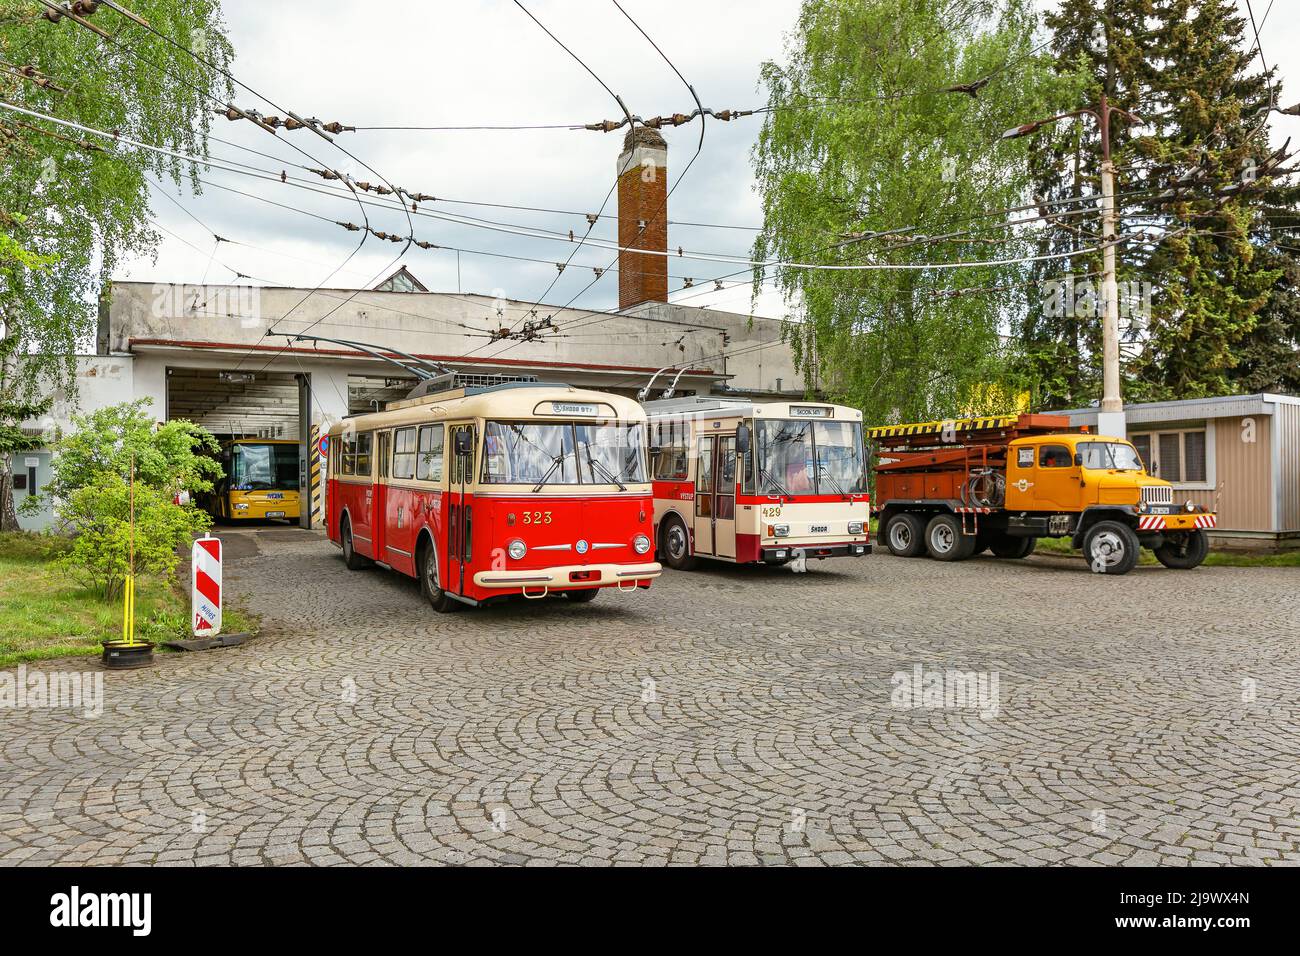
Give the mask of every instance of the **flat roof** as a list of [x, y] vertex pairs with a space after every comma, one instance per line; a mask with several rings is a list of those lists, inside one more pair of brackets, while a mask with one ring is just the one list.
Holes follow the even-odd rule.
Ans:
[[[1124, 410], [1129, 423], [1134, 424], [1191, 419], [1203, 419], [1273, 414], [1273, 406], [1280, 404], [1300, 405], [1300, 397], [1270, 393], [1257, 393], [1246, 395], [1211, 397], [1158, 402], [1126, 404]], [[1094, 421], [1100, 410], [1095, 406], [1085, 408], [1065, 410], [1053, 414], [1068, 415], [1076, 423]]]

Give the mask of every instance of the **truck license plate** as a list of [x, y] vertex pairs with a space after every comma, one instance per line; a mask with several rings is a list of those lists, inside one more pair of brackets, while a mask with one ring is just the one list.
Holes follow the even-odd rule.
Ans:
[[813, 534], [826, 533], [829, 531], [828, 525], [810, 525], [809, 532]]

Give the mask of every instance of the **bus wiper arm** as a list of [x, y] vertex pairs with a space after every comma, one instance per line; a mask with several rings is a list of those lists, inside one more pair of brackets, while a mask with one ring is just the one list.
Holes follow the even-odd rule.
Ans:
[[561, 454], [554, 457], [551, 466], [538, 482], [532, 489], [532, 493], [537, 493], [549, 480], [558, 468], [563, 463], [565, 455]]
[[627, 486], [620, 480], [605, 466], [596, 460], [592, 454], [590, 445], [586, 445], [586, 455], [589, 465], [594, 473], [598, 468], [608, 481], [617, 485], [620, 491], [627, 491]]
[[760, 468], [760, 479], [765, 489], [768, 483], [775, 487], [779, 494], [788, 497], [792, 496], [790, 494], [772, 474], [765, 468]]

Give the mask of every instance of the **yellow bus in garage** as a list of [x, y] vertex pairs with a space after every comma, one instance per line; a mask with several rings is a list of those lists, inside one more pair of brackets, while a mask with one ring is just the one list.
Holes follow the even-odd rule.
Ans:
[[238, 521], [272, 519], [298, 520], [300, 513], [299, 444], [296, 440], [260, 439], [227, 440], [221, 447], [221, 459], [224, 475], [207, 499], [206, 508], [215, 519], [222, 521]]

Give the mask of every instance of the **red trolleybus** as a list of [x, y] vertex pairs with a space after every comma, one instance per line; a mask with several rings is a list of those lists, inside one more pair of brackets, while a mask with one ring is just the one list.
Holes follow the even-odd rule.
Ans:
[[676, 569], [691, 569], [699, 556], [737, 563], [784, 564], [796, 559], [869, 554], [869, 507], [861, 411], [847, 407], [814, 402], [770, 403], [704, 396], [646, 403], [649, 416], [657, 547], [661, 561]]
[[662, 572], [652, 553], [653, 505], [645, 464], [645, 412], [631, 399], [558, 385], [512, 383], [480, 388], [458, 388], [392, 403], [384, 411], [349, 418], [330, 428], [327, 509], [328, 531], [351, 570], [375, 563], [416, 578], [435, 610], [448, 611], [509, 596], [536, 598], [559, 593], [574, 601], [589, 602], [602, 588], [643, 589]]

